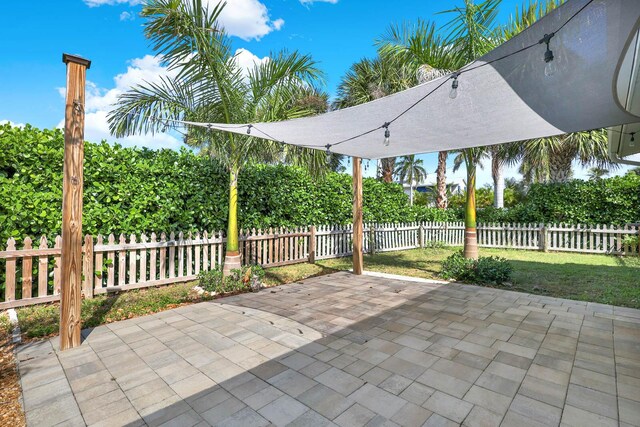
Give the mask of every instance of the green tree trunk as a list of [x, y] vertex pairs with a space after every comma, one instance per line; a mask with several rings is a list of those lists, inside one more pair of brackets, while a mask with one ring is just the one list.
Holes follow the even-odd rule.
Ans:
[[465, 258], [478, 259], [477, 233], [476, 214], [476, 199], [475, 195], [476, 179], [476, 164], [470, 153], [464, 153], [467, 172], [467, 187], [465, 211], [465, 231], [464, 254]]
[[241, 268], [239, 249], [238, 211], [238, 174], [239, 172], [237, 167], [230, 167], [229, 195], [229, 206], [226, 250], [223, 271], [223, 276], [228, 276], [232, 270]]

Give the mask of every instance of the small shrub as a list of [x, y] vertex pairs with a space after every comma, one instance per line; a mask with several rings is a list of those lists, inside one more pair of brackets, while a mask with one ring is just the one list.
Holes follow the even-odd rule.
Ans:
[[498, 257], [481, 257], [477, 260], [464, 258], [462, 251], [458, 251], [447, 258], [443, 263], [440, 275], [446, 279], [452, 279], [463, 282], [471, 282], [481, 284], [490, 283], [501, 284], [509, 280], [513, 269], [510, 263], [506, 259]]
[[447, 280], [452, 279], [462, 281], [470, 281], [474, 276], [473, 272], [475, 267], [475, 260], [464, 258], [462, 251], [457, 251], [448, 257], [443, 261], [442, 268], [440, 275]]
[[233, 292], [245, 292], [251, 290], [252, 279], [261, 283], [265, 276], [265, 271], [260, 265], [253, 265], [251, 266], [244, 266], [240, 269], [234, 269], [229, 276], [223, 278], [222, 269], [219, 267], [213, 270], [202, 272], [198, 275], [199, 286], [204, 290], [208, 292], [214, 292], [218, 294]]
[[496, 257], [490, 256], [492, 257], [480, 257], [475, 264], [476, 281], [480, 283], [492, 283], [501, 284], [510, 280], [513, 269], [512, 265], [504, 258]]

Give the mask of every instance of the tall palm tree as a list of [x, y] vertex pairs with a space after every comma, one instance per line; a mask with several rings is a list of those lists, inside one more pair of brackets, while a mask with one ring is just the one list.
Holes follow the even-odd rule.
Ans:
[[479, 255], [477, 240], [476, 201], [476, 171], [478, 166], [482, 164], [481, 161], [489, 156], [489, 151], [484, 147], [477, 147], [461, 150], [454, 160], [454, 171], [458, 170], [460, 166], [464, 163], [466, 168], [466, 192], [465, 215], [465, 227], [464, 258], [477, 259]]
[[[500, 0], [486, 0], [476, 5], [473, 0], [464, 0], [464, 5], [441, 13], [454, 15], [445, 27], [448, 31], [447, 44], [458, 61], [464, 63], [470, 63], [496, 47], [499, 41], [496, 37], [496, 21]], [[458, 166], [464, 161], [467, 171], [467, 195], [465, 207], [465, 233], [464, 254], [466, 258], [478, 258], [475, 192], [476, 169], [480, 161], [486, 156], [488, 151], [487, 147], [478, 147], [462, 150], [459, 156]]]
[[[416, 74], [418, 85], [448, 74], [464, 65], [457, 56], [452, 55], [452, 51], [437, 31], [434, 23], [418, 20], [415, 24], [405, 23], [401, 25], [391, 25], [383, 36], [375, 42], [381, 56], [391, 56], [410, 67]], [[446, 209], [448, 205], [446, 179], [446, 171], [448, 155], [447, 151], [440, 151], [438, 155], [438, 162], [436, 172], [436, 184], [437, 188], [436, 207]]]
[[[345, 108], [375, 100], [416, 85], [416, 77], [406, 65], [388, 56], [378, 56], [373, 59], [365, 58], [353, 64], [341, 81], [338, 87], [336, 99], [333, 104], [334, 108]], [[381, 177], [386, 182], [392, 182], [395, 169], [395, 157], [381, 159]]]
[[410, 197], [410, 205], [413, 206], [414, 196], [414, 184], [425, 180], [427, 176], [427, 173], [423, 166], [423, 159], [417, 159], [415, 155], [409, 155], [401, 158], [396, 167], [395, 174], [399, 176], [401, 182], [409, 184], [410, 190], [409, 199]]
[[608, 146], [606, 130], [599, 130], [590, 132], [577, 132], [553, 137], [529, 140], [522, 143], [522, 163], [521, 170], [530, 182], [565, 182], [572, 178], [572, 165], [574, 161], [585, 167], [589, 166], [607, 169], [615, 169], [620, 166], [612, 162], [608, 155]]
[[[297, 118], [313, 113], [312, 109], [296, 102], [309, 96], [309, 88], [316, 84], [321, 75], [314, 61], [308, 56], [297, 53], [279, 52], [272, 54], [269, 61], [255, 65], [246, 76], [232, 52], [230, 39], [217, 21], [226, 3], [209, 8], [204, 0], [149, 0], [143, 8], [142, 15], [145, 19], [144, 32], [155, 52], [163, 57], [169, 69], [175, 71], [175, 76], [161, 78], [159, 83], [146, 83], [135, 87], [119, 97], [116, 108], [109, 114], [110, 131], [116, 136], [162, 131], [168, 123], [181, 120], [226, 123], [249, 123]], [[238, 174], [246, 162], [273, 161], [282, 155], [280, 144], [256, 138], [260, 132], [243, 135], [216, 132], [205, 128], [191, 127], [185, 137], [186, 144], [203, 148], [227, 167], [229, 174], [229, 204], [226, 251], [224, 268], [225, 274], [240, 267], [238, 239]], [[290, 160], [317, 168], [325, 167], [324, 154], [296, 148]]]

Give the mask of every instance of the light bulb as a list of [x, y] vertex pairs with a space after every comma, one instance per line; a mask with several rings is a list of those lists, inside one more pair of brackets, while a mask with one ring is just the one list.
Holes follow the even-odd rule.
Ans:
[[326, 144], [326, 163], [328, 164], [330, 163], [332, 158], [332, 154], [330, 150], [331, 145], [330, 147], [329, 143], [327, 146]]
[[544, 56], [545, 65], [544, 72], [547, 77], [554, 75], [557, 70], [556, 64], [555, 64], [553, 52], [550, 48], [550, 43], [552, 39], [556, 34], [552, 32], [553, 33], [545, 34], [544, 36], [539, 42], [539, 44], [546, 44], [546, 50]]
[[252, 125], [248, 125], [247, 128], [247, 132], [246, 130], [247, 135], [250, 135], [251, 134], [251, 130], [253, 126]]
[[454, 77], [449, 95], [450, 99], [456, 99], [458, 94], [458, 90], [459, 84], [457, 76], [455, 77]]
[[389, 146], [390, 144], [390, 132], [388, 128], [388, 126], [385, 130], [384, 145], [385, 146]]
[[556, 73], [557, 69], [555, 61], [553, 59], [551, 60], [545, 64], [545, 66], [544, 70], [545, 76], [550, 77], [554, 75]]
[[635, 147], [635, 132], [630, 134], [631, 136], [630, 142], [629, 145], [631, 147]]

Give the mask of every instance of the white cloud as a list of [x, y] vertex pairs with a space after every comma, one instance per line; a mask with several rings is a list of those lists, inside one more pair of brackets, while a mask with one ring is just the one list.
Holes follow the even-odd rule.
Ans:
[[283, 26], [284, 26], [285, 22], [282, 18], [280, 18], [273, 21], [273, 26], [276, 31], [280, 30]]
[[23, 128], [26, 125], [23, 123], [16, 123], [9, 120], [0, 120], [0, 125], [8, 124], [13, 127]]
[[[284, 20], [280, 18], [271, 21], [266, 5], [258, 0], [227, 0], [227, 4], [221, 13], [219, 18], [222, 25], [229, 34], [246, 40], [259, 39], [273, 31], [281, 29], [284, 24]], [[212, 9], [221, 2], [218, 0], [207, 0], [208, 8]]]
[[[86, 84], [86, 93], [85, 106], [86, 110], [85, 121], [85, 140], [98, 142], [104, 139], [111, 142], [117, 139], [110, 134], [107, 118], [108, 113], [112, 110], [119, 96], [134, 86], [148, 82], [158, 82], [162, 76], [175, 75], [175, 71], [170, 72], [162, 65], [159, 57], [148, 55], [141, 58], [132, 59], [129, 63], [126, 72], [114, 76], [114, 88], [102, 88], [88, 80]], [[180, 139], [170, 134], [157, 133], [154, 135], [150, 134], [129, 136], [124, 138], [119, 138], [118, 142], [126, 146], [142, 146], [156, 149], [163, 148], [178, 149], [182, 144]], [[58, 88], [61, 98], [65, 97], [65, 88]], [[59, 122], [58, 127], [64, 127], [64, 119]]]
[[235, 56], [237, 65], [241, 68], [244, 76], [248, 76], [248, 71], [252, 69], [256, 66], [269, 61], [269, 56], [260, 58], [244, 48], [236, 49]]
[[[85, 104], [86, 111], [85, 120], [85, 140], [98, 142], [104, 139], [111, 141], [117, 139], [110, 135], [107, 117], [108, 113], [112, 110], [117, 101], [119, 96], [135, 86], [140, 84], [158, 82], [164, 76], [175, 76], [176, 70], [169, 71], [162, 63], [159, 57], [150, 55], [130, 60], [126, 72], [114, 76], [114, 86], [110, 88], [100, 87], [93, 82], [87, 80]], [[126, 146], [142, 146], [156, 149], [161, 148], [178, 149], [182, 144], [180, 137], [171, 134], [155, 133], [157, 134], [136, 135], [118, 139], [118, 142]], [[248, 69], [257, 64], [268, 61], [269, 57], [260, 58], [246, 49], [237, 49], [236, 54], [236, 62], [246, 75]], [[63, 100], [65, 96], [65, 88], [56, 88]], [[60, 128], [64, 126], [64, 119], [57, 124]]]
[[[226, 0], [226, 5], [222, 11], [219, 18], [221, 24], [226, 30], [228, 34], [239, 37], [245, 40], [250, 40], [254, 39], [258, 40], [271, 32], [280, 30], [283, 26], [285, 22], [282, 18], [271, 20], [267, 6], [259, 0]], [[90, 7], [95, 7], [106, 5], [128, 4], [134, 6], [141, 4], [143, 0], [82, 0]], [[222, 2], [220, 0], [204, 0], [204, 4], [211, 10]], [[120, 20], [129, 20], [135, 17], [129, 12], [122, 12], [120, 15]], [[333, 3], [338, 0], [321, 0]], [[309, 0], [300, 0], [304, 3], [312, 2]]]
[[135, 6], [141, 4], [143, 0], [83, 0], [85, 4], [86, 4], [90, 7], [96, 7], [104, 5], [128, 4], [131, 6]]
[[135, 18], [135, 16], [131, 13], [127, 11], [123, 11], [120, 15], [119, 17], [120, 21], [127, 21], [134, 20]]

